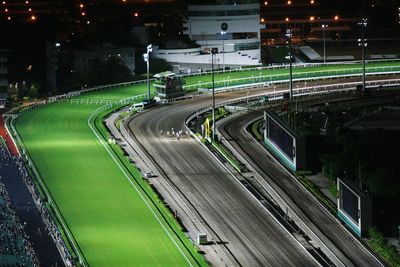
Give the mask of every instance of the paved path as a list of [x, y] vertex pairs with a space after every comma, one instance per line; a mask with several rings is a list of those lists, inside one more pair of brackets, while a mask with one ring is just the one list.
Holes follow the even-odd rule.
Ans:
[[15, 144], [7, 131], [5, 127], [5, 123], [2, 114], [0, 114], [0, 136], [2, 136], [5, 141], [7, 145], [8, 149], [13, 156], [19, 156], [19, 154], [18, 150], [15, 145]]

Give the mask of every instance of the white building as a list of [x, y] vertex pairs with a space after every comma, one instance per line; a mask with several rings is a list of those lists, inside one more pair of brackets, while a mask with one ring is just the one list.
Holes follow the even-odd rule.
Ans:
[[188, 5], [188, 19], [184, 26], [184, 33], [200, 46], [196, 48], [178, 49], [160, 49], [156, 47], [154, 53], [154, 57], [163, 58], [173, 65], [186, 68], [191, 68], [197, 71], [197, 67], [204, 67], [209, 68], [211, 63], [211, 58], [209, 51], [213, 48], [218, 48], [218, 53], [215, 60], [216, 68], [245, 66], [248, 65], [260, 65], [260, 39], [259, 6], [258, 2], [253, 4], [233, 4], [229, 5], [225, 4], [209, 5]]

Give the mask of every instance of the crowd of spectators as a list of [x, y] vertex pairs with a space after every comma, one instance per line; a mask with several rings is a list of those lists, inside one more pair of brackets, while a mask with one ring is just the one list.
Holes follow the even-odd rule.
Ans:
[[[17, 267], [21, 266], [39, 266], [39, 262], [24, 230], [24, 224], [22, 224], [16, 214], [15, 208], [13, 206], [10, 198], [4, 184], [0, 182], [0, 265], [3, 266]], [[8, 153], [0, 143], [0, 155], [3, 164], [9, 164], [10, 160]]]
[[[62, 255], [64, 259], [68, 266], [74, 266], [74, 261], [72, 256], [66, 246], [63, 239], [61, 234], [47, 208], [44, 201], [38, 191], [30, 174], [25, 166], [24, 161], [22, 157], [14, 157], [10, 156], [7, 150], [0, 144], [0, 157], [5, 161], [9, 162], [9, 164], [14, 163], [17, 169], [20, 176], [23, 180], [27, 186], [32, 195], [34, 200], [36, 203], [48, 231], [51, 236], [56, 243], [58, 248], [62, 248]], [[36, 258], [31, 247], [28, 242], [24, 241], [24, 243], [27, 249], [27, 256], [31, 256], [32, 260], [33, 266], [38, 266]], [[17, 220], [17, 218], [14, 213], [15, 220]], [[0, 244], [4, 244], [3, 243], [0, 239]], [[12, 266], [20, 266], [18, 265], [9, 265]], [[28, 265], [20, 265], [23, 266], [30, 266]], [[1, 248], [0, 253], [1, 255]], [[0, 260], [1, 263], [1, 257]]]

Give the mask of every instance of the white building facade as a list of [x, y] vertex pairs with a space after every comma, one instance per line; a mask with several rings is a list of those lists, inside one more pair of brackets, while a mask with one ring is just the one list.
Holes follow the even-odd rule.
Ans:
[[233, 67], [255, 65], [260, 65], [260, 40], [259, 3], [251, 4], [230, 4], [202, 5], [188, 5], [188, 19], [184, 25], [184, 34], [188, 35], [190, 39], [196, 42], [200, 46], [196, 48], [180, 49], [155, 49], [154, 56], [159, 58], [163, 58], [171, 64], [177, 64], [181, 66], [198, 65], [210, 66], [211, 62], [211, 57], [209, 53], [212, 47], [218, 49], [215, 59], [216, 68]]

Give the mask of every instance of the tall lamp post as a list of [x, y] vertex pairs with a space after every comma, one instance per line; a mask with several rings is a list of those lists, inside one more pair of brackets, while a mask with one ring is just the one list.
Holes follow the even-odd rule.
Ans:
[[225, 71], [225, 62], [224, 58], [225, 58], [224, 54], [225, 52], [224, 47], [225, 49], [224, 42], [226, 33], [225, 31], [221, 31], [221, 34], [220, 32], [222, 39], [222, 48], [223, 64], [223, 71]]
[[358, 46], [361, 46], [362, 50], [362, 91], [365, 91], [365, 84], [366, 86], [365, 77], [366, 64], [365, 59], [365, 47], [367, 47], [367, 41], [365, 38], [365, 28], [366, 30], [368, 20], [366, 18], [362, 18], [358, 23], [361, 27], [361, 39], [358, 39]]
[[286, 30], [286, 34], [285, 35], [287, 39], [288, 37], [289, 43], [289, 53], [288, 57], [289, 61], [289, 81], [290, 99], [294, 98], [293, 97], [293, 88], [292, 71], [292, 31], [290, 28]]
[[147, 47], [147, 52], [143, 54], [144, 61], [147, 63], [147, 80], [148, 94], [148, 98], [150, 101], [150, 85], [149, 68], [149, 63], [150, 59], [149, 56], [152, 51], [152, 44], [149, 44]]
[[326, 30], [328, 27], [328, 25], [326, 24], [322, 24], [322, 26], [321, 26], [323, 30], [323, 56], [324, 54], [323, 62], [326, 63]]
[[212, 130], [212, 141], [215, 141], [216, 130], [215, 111], [215, 92], [214, 73], [214, 60], [215, 54], [219, 53], [217, 48], [212, 48], [211, 51], [211, 56], [212, 74], [212, 123], [213, 121]]

